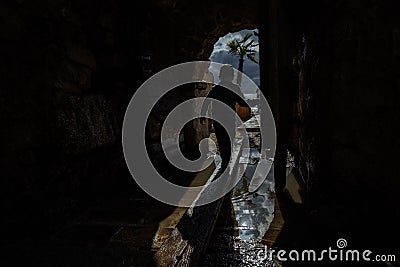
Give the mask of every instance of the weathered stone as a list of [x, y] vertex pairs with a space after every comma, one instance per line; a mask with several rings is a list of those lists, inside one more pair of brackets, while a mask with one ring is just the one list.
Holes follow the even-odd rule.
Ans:
[[[115, 124], [115, 120], [109, 103], [101, 96], [94, 96], [69, 96], [64, 98], [61, 110], [57, 117], [59, 130], [61, 134], [60, 136], [56, 136], [55, 142], [62, 147], [68, 153], [80, 153], [94, 148], [112, 145], [115, 141], [119, 132], [118, 128]], [[64, 137], [60, 140], [58, 137]]]

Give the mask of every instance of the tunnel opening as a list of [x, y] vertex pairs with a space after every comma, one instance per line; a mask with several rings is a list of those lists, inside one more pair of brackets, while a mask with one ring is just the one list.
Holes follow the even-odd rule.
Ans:
[[[248, 164], [243, 176], [229, 195], [224, 201], [224, 205], [220, 214], [221, 219], [216, 223], [210, 242], [212, 244], [206, 253], [205, 258], [205, 266], [212, 265], [212, 263], [221, 261], [220, 257], [218, 253], [224, 253], [225, 257], [229, 257], [229, 249], [233, 251], [241, 251], [236, 256], [239, 262], [245, 258], [249, 259], [253, 256], [250, 247], [262, 246], [262, 241], [274, 217], [275, 187], [273, 172], [271, 172], [263, 183], [254, 193], [248, 192], [252, 186], [251, 181], [255, 171], [255, 167], [261, 158], [261, 133], [259, 128], [254, 128], [249, 128], [247, 133], [250, 143], [250, 148], [242, 154], [243, 164], [246, 160]], [[244, 29], [221, 36], [215, 44], [210, 60], [225, 64], [229, 64], [239, 69], [253, 81], [258, 87], [260, 84], [260, 68], [258, 64], [260, 60], [259, 56], [258, 29]], [[240, 77], [235, 73], [234, 82], [239, 85], [245, 99], [248, 100], [252, 111], [252, 116], [256, 117], [263, 112], [259, 103], [259, 88], [250, 87], [246, 84], [241, 83]], [[250, 48], [252, 53], [250, 57], [241, 57], [236, 53], [229, 53], [233, 44], [246, 40], [245, 38], [249, 38], [246, 42], [242, 42], [244, 46], [250, 43], [255, 45]], [[213, 132], [210, 137], [216, 141]], [[256, 264], [250, 260], [246, 264]], [[217, 74], [219, 73], [213, 69], [211, 70]], [[246, 51], [241, 55], [245, 56]], [[230, 248], [227, 243], [231, 244]], [[248, 160], [245, 156], [249, 156]]]

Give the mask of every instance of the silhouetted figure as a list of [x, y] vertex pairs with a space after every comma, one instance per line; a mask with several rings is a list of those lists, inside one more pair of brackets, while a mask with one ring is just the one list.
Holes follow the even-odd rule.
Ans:
[[[203, 81], [195, 84], [195, 97], [206, 97], [211, 90], [214, 82], [214, 78], [213, 73], [209, 70], [211, 62], [208, 58], [206, 65], [202, 62], [197, 67], [193, 79], [199, 79]], [[200, 122], [200, 119], [194, 119], [193, 126], [195, 130], [194, 140], [197, 145], [203, 138], [209, 137], [211, 125], [207, 125], [211, 123], [211, 121], [206, 119], [206, 124]], [[200, 101], [196, 101], [196, 110], [200, 112], [202, 101], [198, 100]], [[206, 115], [210, 115], [210, 111], [208, 110]]]
[[[220, 82], [218, 85], [213, 86], [202, 106], [201, 112], [201, 116], [205, 116], [209, 106], [213, 99], [219, 100], [227, 105], [236, 113], [236, 104], [248, 107], [247, 103], [246, 103], [238, 85], [232, 83], [234, 76], [234, 71], [232, 65], [223, 65], [220, 70], [219, 76]], [[231, 153], [231, 141], [228, 135], [235, 136], [236, 130], [235, 117], [226, 115], [221, 117], [226, 128], [214, 119], [213, 124], [218, 144], [221, 160], [221, 169], [218, 171], [220, 175], [229, 164]], [[212, 115], [220, 112], [211, 106]], [[201, 118], [201, 123], [205, 123], [205, 118]], [[237, 94], [233, 93], [229, 88], [233, 89]]]

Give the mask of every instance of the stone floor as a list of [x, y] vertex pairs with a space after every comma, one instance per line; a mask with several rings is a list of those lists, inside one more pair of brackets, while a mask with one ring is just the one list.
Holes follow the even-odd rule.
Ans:
[[[155, 266], [154, 255], [176, 226], [188, 208], [169, 206], [150, 197], [138, 187], [136, 190], [123, 190], [116, 194], [108, 194], [101, 198], [92, 201], [82, 213], [50, 236], [44, 236], [38, 240], [20, 240], [1, 248], [4, 255], [0, 260], [0, 266]], [[173, 171], [176, 179], [182, 179], [197, 185], [204, 184], [215, 169], [214, 165], [210, 165], [207, 169], [191, 176], [177, 177], [183, 173]]]
[[[198, 221], [192, 221], [187, 219], [188, 208], [170, 206], [153, 199], [141, 190], [126, 190], [117, 194], [107, 195], [94, 201], [78, 216], [56, 232], [39, 240], [24, 240], [2, 248], [5, 255], [0, 261], [11, 263], [3, 266], [170, 266], [180, 262], [182, 266], [186, 266], [184, 257], [190, 257], [190, 244], [185, 245], [186, 252], [177, 251], [180, 240], [188, 240], [182, 234], [187, 225], [181, 226], [186, 219], [189, 223], [189, 231], [200, 231], [193, 234], [200, 236], [204, 233], [211, 234], [211, 230], [215, 229], [210, 241], [196, 238], [197, 242], [208, 243], [204, 266], [256, 266], [255, 252], [266, 244], [272, 244], [281, 224], [273, 192], [273, 171], [256, 193], [248, 194], [247, 186], [257, 160], [250, 162], [239, 182], [229, 196], [222, 199], [215, 207], [223, 207], [222, 216], [219, 215], [217, 224], [207, 219], [214, 210], [210, 213], [206, 210], [197, 209], [199, 216]], [[215, 164], [201, 172], [189, 175], [173, 169], [165, 171], [188, 185], [196, 186], [205, 184], [215, 170]], [[252, 148], [251, 153], [256, 152], [260, 141], [258, 133], [252, 133], [250, 139]], [[171, 258], [174, 263], [161, 264], [157, 255], [172, 256], [173, 252], [178, 254]], [[209, 230], [195, 227], [199, 225], [206, 225]], [[238, 148], [235, 158], [240, 161]], [[252, 157], [260, 157], [256, 153]]]
[[[248, 193], [248, 187], [251, 178], [256, 166], [256, 162], [248, 165], [244, 174], [240, 181], [232, 191], [229, 199], [227, 199], [223, 205], [224, 209], [220, 212], [220, 216], [212, 236], [210, 242], [204, 261], [203, 266], [281, 266], [279, 262], [275, 260], [264, 260], [257, 256], [257, 254], [272, 246], [283, 225], [283, 220], [280, 214], [279, 206], [275, 200], [273, 176], [273, 171], [269, 173], [268, 177], [256, 192], [252, 193]], [[252, 153], [255, 157], [260, 158], [256, 153]]]

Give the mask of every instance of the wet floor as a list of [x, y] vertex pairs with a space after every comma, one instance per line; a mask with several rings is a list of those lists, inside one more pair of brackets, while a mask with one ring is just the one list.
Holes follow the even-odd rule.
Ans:
[[225, 200], [225, 204], [226, 210], [221, 211], [220, 217], [210, 240], [210, 243], [206, 253], [204, 266], [281, 266], [279, 262], [273, 259], [267, 258], [265, 253], [268, 243], [265, 237], [273, 219], [275, 210], [274, 178], [273, 167], [267, 177], [260, 187], [253, 193], [249, 193], [248, 186], [255, 169], [260, 156], [257, 146], [257, 135], [253, 134], [250, 138], [250, 143], [252, 147], [249, 151], [244, 151], [244, 154], [250, 153], [250, 159], [246, 161], [244, 156], [240, 162], [241, 168], [244, 168], [244, 163], [248, 163], [243, 176], [232, 191], [230, 197]]
[[232, 196], [232, 202], [239, 232], [238, 238], [244, 241], [248, 241], [256, 239], [261, 239], [264, 235], [273, 219], [275, 198], [274, 199], [273, 188], [274, 185], [272, 179], [267, 179], [273, 177], [273, 173], [271, 173], [257, 191], [253, 193], [248, 193], [248, 185], [255, 169], [255, 165], [252, 165], [247, 167], [245, 174], [238, 185], [234, 189]]

